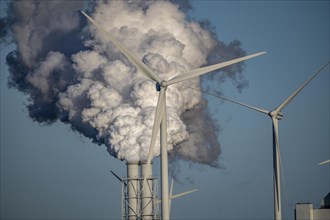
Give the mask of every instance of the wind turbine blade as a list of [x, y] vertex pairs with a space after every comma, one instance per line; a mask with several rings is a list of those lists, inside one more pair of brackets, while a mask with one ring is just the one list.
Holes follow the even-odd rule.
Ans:
[[199, 189], [195, 189], [185, 192], [174, 195], [170, 197], [170, 200], [180, 197], [181, 197], [185, 195], [190, 194], [198, 190]]
[[170, 194], [169, 199], [170, 197], [169, 202], [169, 215], [170, 217], [171, 205], [171, 199], [173, 191], [173, 184], [174, 182], [172, 177], [171, 181]]
[[330, 163], [330, 159], [325, 161], [324, 161], [318, 164], [319, 165], [323, 165], [329, 163]]
[[[172, 193], [169, 199], [170, 202], [171, 200], [174, 199], [181, 197], [185, 195], [190, 194], [200, 189], [197, 188], [186, 192], [180, 193], [173, 196]], [[161, 203], [161, 199], [160, 201], [159, 199], [155, 201], [154, 204], [158, 204]]]
[[111, 170], [110, 172], [121, 182], [124, 182], [122, 178], [121, 178]]
[[173, 190], [173, 186], [174, 182], [172, 177], [171, 181], [170, 194], [170, 199], [172, 196]]
[[[161, 88], [158, 99], [155, 116], [154, 121], [150, 146], [148, 157], [146, 165], [146, 169], [145, 173], [148, 174], [149, 172], [150, 167], [152, 158], [153, 158], [153, 152], [156, 140], [160, 127], [165, 108], [164, 103], [165, 105], [165, 90]], [[145, 175], [143, 180], [141, 193], [142, 192], [145, 186], [147, 176]]]
[[200, 90], [189, 86], [188, 87], [192, 89], [200, 92], [203, 93], [213, 96], [217, 98], [223, 99], [223, 100], [231, 102], [235, 104], [237, 104], [244, 107], [257, 111], [268, 115], [270, 112], [270, 111], [262, 109], [248, 105], [240, 102], [229, 99], [222, 96], [217, 95], [209, 92]]
[[139, 59], [134, 56], [131, 52], [118, 41], [106, 30], [102, 27], [94, 20], [84, 12], [82, 11], [81, 11], [86, 18], [92, 23], [101, 31], [106, 34], [109, 39], [112, 43], [118, 47], [118, 48], [130, 61], [133, 64], [145, 75], [149, 78], [159, 83], [161, 82], [161, 79], [157, 75], [152, 72], [152, 70]]
[[245, 60], [250, 59], [254, 57], [259, 56], [266, 53], [267, 52], [260, 52], [262, 53], [258, 53], [251, 55], [235, 59], [217, 64], [209, 66], [204, 67], [190, 71], [189, 72], [178, 75], [177, 75], [168, 81], [167, 80], [167, 85], [175, 84], [176, 83], [189, 79], [202, 75], [221, 68], [240, 62], [244, 61]]
[[323, 66], [310, 78], [300, 87], [291, 95], [273, 112], [278, 112], [282, 110], [286, 105], [290, 103], [295, 96], [298, 95], [301, 90], [312, 80], [327, 66], [330, 62], [329, 60], [324, 66]]

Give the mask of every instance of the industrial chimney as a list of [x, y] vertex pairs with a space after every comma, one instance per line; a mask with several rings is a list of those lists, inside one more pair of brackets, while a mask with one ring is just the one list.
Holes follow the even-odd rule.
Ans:
[[141, 181], [140, 190], [142, 191], [141, 194], [141, 215], [142, 219], [149, 220], [153, 219], [153, 185], [152, 170], [152, 166], [150, 166], [148, 173], [146, 173], [147, 169], [147, 165], [146, 161], [144, 161], [140, 163], [141, 169], [141, 174], [142, 182], [144, 178], [146, 175], [147, 180], [144, 189], [142, 189], [142, 183]]
[[[150, 167], [148, 173], [146, 173], [146, 162], [127, 162], [127, 178], [121, 178], [116, 174], [112, 170], [111, 172], [122, 184], [122, 220], [154, 220], [159, 219], [160, 215], [160, 200], [158, 196], [158, 179], [152, 176], [152, 167]], [[147, 179], [144, 189], [142, 189], [143, 181], [145, 175]]]
[[127, 167], [127, 181], [126, 183], [127, 187], [125, 195], [125, 200], [127, 200], [127, 212], [126, 216], [128, 220], [133, 220], [137, 219], [139, 211], [139, 205], [138, 207], [139, 201], [139, 166], [138, 168], [139, 163], [137, 162], [128, 162], [126, 163]]

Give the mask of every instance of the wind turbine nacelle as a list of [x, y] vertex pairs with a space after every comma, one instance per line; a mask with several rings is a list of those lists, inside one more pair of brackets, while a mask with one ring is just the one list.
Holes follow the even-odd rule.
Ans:
[[276, 117], [276, 119], [281, 120], [283, 117], [283, 113], [281, 111], [277, 112], [275, 111], [273, 111], [269, 113], [269, 116], [272, 117]]
[[161, 88], [160, 82], [159, 84], [157, 81], [156, 86], [156, 91], [158, 91], [159, 92]]
[[161, 87], [166, 88], [168, 86], [166, 81], [164, 80], [160, 83], [157, 82], [156, 85], [156, 90], [159, 92], [161, 89]]
[[280, 120], [283, 118], [283, 113], [281, 111], [277, 113], [276, 117], [279, 121]]

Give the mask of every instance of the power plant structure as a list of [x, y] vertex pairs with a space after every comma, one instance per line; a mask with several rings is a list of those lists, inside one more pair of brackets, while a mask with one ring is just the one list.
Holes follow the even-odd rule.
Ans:
[[[152, 169], [150, 165], [148, 172], [146, 168], [147, 162], [127, 162], [127, 178], [121, 178], [116, 174], [112, 170], [111, 173], [122, 183], [122, 220], [151, 220], [160, 219], [160, 199], [158, 193], [158, 178], [152, 177]], [[143, 182], [145, 175], [146, 177], [146, 183], [143, 187], [142, 181]]]
[[[171, 195], [169, 195], [168, 182], [168, 169], [167, 146], [167, 129], [166, 116], [167, 112], [166, 107], [166, 91], [169, 86], [194, 78], [198, 77], [211, 72], [264, 54], [267, 52], [262, 52], [234, 59], [216, 64], [195, 69], [176, 75], [168, 80], [162, 79], [139, 58], [137, 57], [116, 39], [110, 32], [100, 25], [84, 12], [81, 11], [88, 20], [111, 41], [142, 74], [156, 84], [156, 90], [159, 94], [157, 103], [152, 131], [150, 146], [146, 166], [146, 174], [150, 168], [150, 164], [154, 156], [154, 149], [159, 132], [160, 134], [161, 174], [161, 214], [162, 219], [170, 219], [170, 205]], [[133, 189], [137, 187], [141, 189], [142, 193], [148, 181], [145, 174], [142, 185], [132, 177], [132, 186], [128, 186], [128, 190]], [[136, 202], [136, 198], [130, 198], [129, 201], [133, 207], [129, 209], [131, 213], [138, 212], [139, 207], [135, 208], [134, 202]], [[137, 199], [138, 203], [140, 200], [138, 197]]]
[[[166, 91], [169, 86], [194, 78], [198, 77], [211, 72], [264, 54], [267, 52], [262, 52], [238, 58], [212, 65], [192, 70], [176, 75], [168, 80], [162, 79], [149, 68], [141, 59], [137, 57], [131, 52], [114, 37], [113, 37], [111, 33], [101, 26], [83, 11], [81, 11], [86, 18], [100, 31], [106, 35], [107, 39], [111, 41], [144, 76], [155, 82], [156, 86], [156, 89], [159, 93], [155, 114], [151, 138], [150, 148], [149, 150], [146, 168], [148, 171], [153, 155], [154, 148], [159, 132], [160, 134], [161, 168], [161, 193], [162, 195], [161, 200], [162, 212], [161, 210], [162, 219], [169, 219], [170, 209], [169, 207], [170, 203], [168, 184], [168, 169], [167, 146], [167, 142], [166, 103]], [[142, 189], [146, 184], [146, 178], [143, 178]]]

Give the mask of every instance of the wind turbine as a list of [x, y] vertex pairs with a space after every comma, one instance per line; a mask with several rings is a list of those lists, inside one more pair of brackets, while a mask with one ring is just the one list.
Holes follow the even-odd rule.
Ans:
[[[271, 117], [272, 122], [273, 134], [273, 168], [274, 174], [273, 178], [274, 184], [274, 219], [278, 220], [282, 220], [281, 206], [281, 202], [280, 179], [280, 175], [281, 163], [279, 143], [278, 134], [278, 120], [281, 120], [283, 116], [282, 109], [284, 109], [302, 89], [322, 71], [330, 62], [330, 60], [323, 66], [311, 77], [301, 86], [274, 110], [272, 111], [267, 110], [255, 107], [217, 95], [203, 91], [202, 92], [222, 99], [239, 105], [248, 108], [262, 113], [267, 115]], [[200, 91], [200, 90], [190, 87], [192, 89]], [[327, 163], [328, 161], [323, 162], [319, 164]]]
[[330, 159], [327, 160], [319, 163], [318, 165], [323, 165], [329, 163], [330, 163]]
[[[148, 173], [153, 155], [153, 150], [159, 130], [160, 130], [161, 156], [161, 179], [162, 219], [169, 219], [169, 203], [168, 180], [168, 170], [167, 147], [167, 136], [166, 113], [166, 90], [168, 86], [190, 79], [233, 64], [264, 54], [265, 52], [258, 53], [209, 66], [197, 69], [184, 73], [175, 76], [169, 80], [162, 80], [158, 75], [154, 74], [152, 70], [112, 36], [111, 34], [85, 13], [81, 11], [87, 19], [97, 27], [101, 31], [105, 34], [108, 38], [129, 60], [133, 64], [148, 78], [156, 83], [156, 89], [159, 93], [153, 127], [150, 147], [147, 162], [146, 174]], [[143, 181], [143, 185], [142, 189], [144, 188], [146, 181], [146, 176]]]

